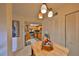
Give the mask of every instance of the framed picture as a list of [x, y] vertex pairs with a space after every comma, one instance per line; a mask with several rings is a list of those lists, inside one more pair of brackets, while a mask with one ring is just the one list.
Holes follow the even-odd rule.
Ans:
[[12, 23], [12, 37], [19, 37], [20, 33], [20, 26], [19, 21], [13, 20]]

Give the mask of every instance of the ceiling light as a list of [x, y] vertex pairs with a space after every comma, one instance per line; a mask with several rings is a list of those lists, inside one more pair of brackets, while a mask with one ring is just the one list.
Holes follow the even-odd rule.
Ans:
[[40, 11], [38, 15], [39, 20], [40, 19], [44, 19], [43, 15], [44, 16], [47, 15], [48, 17], [52, 17], [57, 15], [58, 13], [57, 12], [52, 10], [52, 8], [49, 9], [46, 3], [43, 3], [41, 6], [40, 10], [38, 11]]
[[43, 15], [40, 11], [38, 15], [39, 19], [43, 19]]
[[53, 13], [54, 14], [52, 10], [52, 9], [51, 7], [48, 13], [48, 17], [53, 17]]
[[41, 13], [45, 14], [47, 11], [47, 7], [45, 3], [43, 3], [41, 7]]

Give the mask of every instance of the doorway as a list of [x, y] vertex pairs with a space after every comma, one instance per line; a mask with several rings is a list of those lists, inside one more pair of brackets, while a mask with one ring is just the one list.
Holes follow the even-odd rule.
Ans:
[[34, 41], [42, 40], [42, 24], [36, 23], [30, 23], [29, 25], [25, 25], [25, 46], [30, 45], [32, 43], [30, 41], [36, 42]]
[[18, 43], [19, 42], [17, 42], [20, 35], [20, 25], [19, 21], [15, 20], [12, 20], [12, 52], [16, 52], [17, 51]]

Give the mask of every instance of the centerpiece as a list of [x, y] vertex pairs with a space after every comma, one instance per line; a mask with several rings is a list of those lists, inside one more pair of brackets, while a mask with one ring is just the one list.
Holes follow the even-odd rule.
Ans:
[[51, 51], [53, 48], [53, 43], [52, 43], [48, 34], [44, 34], [44, 40], [42, 42], [42, 49], [49, 51]]

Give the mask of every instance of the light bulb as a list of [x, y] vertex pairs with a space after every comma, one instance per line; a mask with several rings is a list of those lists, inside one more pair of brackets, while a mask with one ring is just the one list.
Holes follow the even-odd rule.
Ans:
[[42, 19], [43, 18], [43, 14], [40, 12], [38, 15], [39, 19]]
[[38, 17], [41, 19], [44, 17], [40, 16]]
[[44, 14], [47, 12], [46, 9], [42, 9], [41, 12]]
[[52, 17], [53, 16], [53, 12], [51, 11], [48, 12], [48, 17]]
[[45, 14], [47, 12], [47, 8], [45, 4], [44, 3], [41, 7], [41, 13]]

